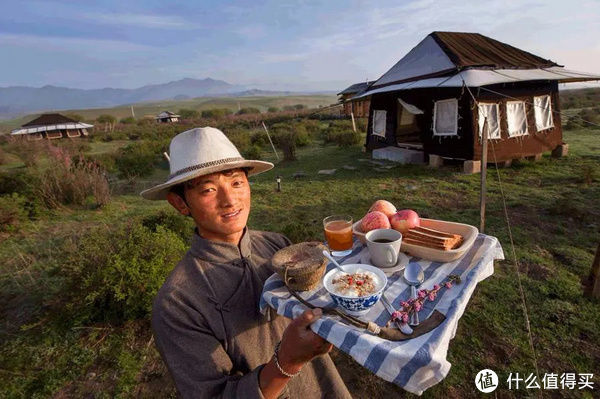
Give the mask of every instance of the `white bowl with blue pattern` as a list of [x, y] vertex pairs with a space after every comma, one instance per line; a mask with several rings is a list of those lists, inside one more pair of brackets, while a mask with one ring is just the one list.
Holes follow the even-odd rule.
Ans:
[[358, 297], [353, 297], [345, 296], [335, 293], [333, 288], [332, 281], [333, 277], [340, 271], [336, 268], [331, 269], [323, 278], [323, 285], [331, 296], [335, 304], [347, 314], [358, 316], [366, 314], [379, 300], [382, 294], [384, 289], [387, 285], [387, 278], [385, 274], [381, 269], [371, 265], [365, 264], [349, 264], [342, 265], [342, 269], [349, 274], [356, 273], [358, 270], [371, 272], [376, 275], [379, 280], [377, 287], [377, 291], [366, 296]]

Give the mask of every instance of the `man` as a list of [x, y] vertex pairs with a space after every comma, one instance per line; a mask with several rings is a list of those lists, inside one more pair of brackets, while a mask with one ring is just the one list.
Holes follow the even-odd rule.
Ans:
[[243, 159], [236, 148], [220, 130], [208, 127], [189, 130], [176, 136], [170, 144], [170, 176], [166, 182], [141, 193], [144, 198], [156, 200], [166, 199], [180, 214], [193, 217], [196, 227], [190, 250], [174, 269], [160, 290], [154, 304], [152, 322], [156, 344], [174, 380], [180, 395], [184, 397], [268, 398], [286, 397], [306, 399], [316, 397], [351, 397], [327, 354], [332, 346], [310, 330], [310, 324], [321, 316], [321, 309], [308, 310], [291, 322], [269, 309], [267, 315], [259, 314], [258, 305], [264, 282], [272, 274], [267, 265], [276, 251], [290, 244], [289, 240], [280, 234], [247, 230], [246, 224], [250, 209], [250, 189], [247, 176], [271, 169], [272, 163]]

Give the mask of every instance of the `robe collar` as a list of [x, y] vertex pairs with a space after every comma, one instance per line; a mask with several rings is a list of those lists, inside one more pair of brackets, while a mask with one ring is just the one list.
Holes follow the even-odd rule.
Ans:
[[190, 251], [196, 257], [211, 263], [227, 263], [236, 262], [243, 258], [250, 258], [251, 254], [251, 243], [249, 230], [245, 226], [243, 234], [238, 245], [223, 242], [207, 240], [199, 235], [197, 229], [194, 230]]

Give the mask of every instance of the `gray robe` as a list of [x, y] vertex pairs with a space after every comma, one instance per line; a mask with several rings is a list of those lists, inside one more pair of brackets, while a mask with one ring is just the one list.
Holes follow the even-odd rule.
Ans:
[[[270, 308], [266, 316], [259, 313], [258, 306], [264, 282], [272, 273], [268, 267], [272, 255], [279, 249], [290, 245], [290, 241], [280, 234], [246, 230], [238, 246], [206, 240], [195, 234], [190, 249], [172, 272], [160, 290], [155, 300], [152, 315], [152, 325], [157, 347], [173, 378], [180, 395], [186, 398], [262, 398], [258, 376], [261, 369], [272, 357], [274, 349], [290, 320], [278, 315]], [[315, 358], [304, 366], [300, 374], [290, 380], [281, 397], [309, 399], [322, 397], [351, 398], [329, 355]]]

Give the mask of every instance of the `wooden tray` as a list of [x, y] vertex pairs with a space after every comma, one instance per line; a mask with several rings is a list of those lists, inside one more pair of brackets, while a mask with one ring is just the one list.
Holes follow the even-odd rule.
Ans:
[[[451, 262], [461, 257], [465, 252], [471, 248], [479, 232], [477, 228], [473, 226], [465, 224], [432, 219], [421, 218], [421, 226], [453, 234], [459, 234], [463, 236], [463, 242], [461, 246], [455, 249], [445, 251], [406, 243], [402, 242], [401, 247], [401, 251], [416, 257], [433, 261], [444, 262]], [[362, 219], [353, 224], [353, 234], [364, 244], [366, 244], [365, 233], [361, 232], [360, 225]]]

